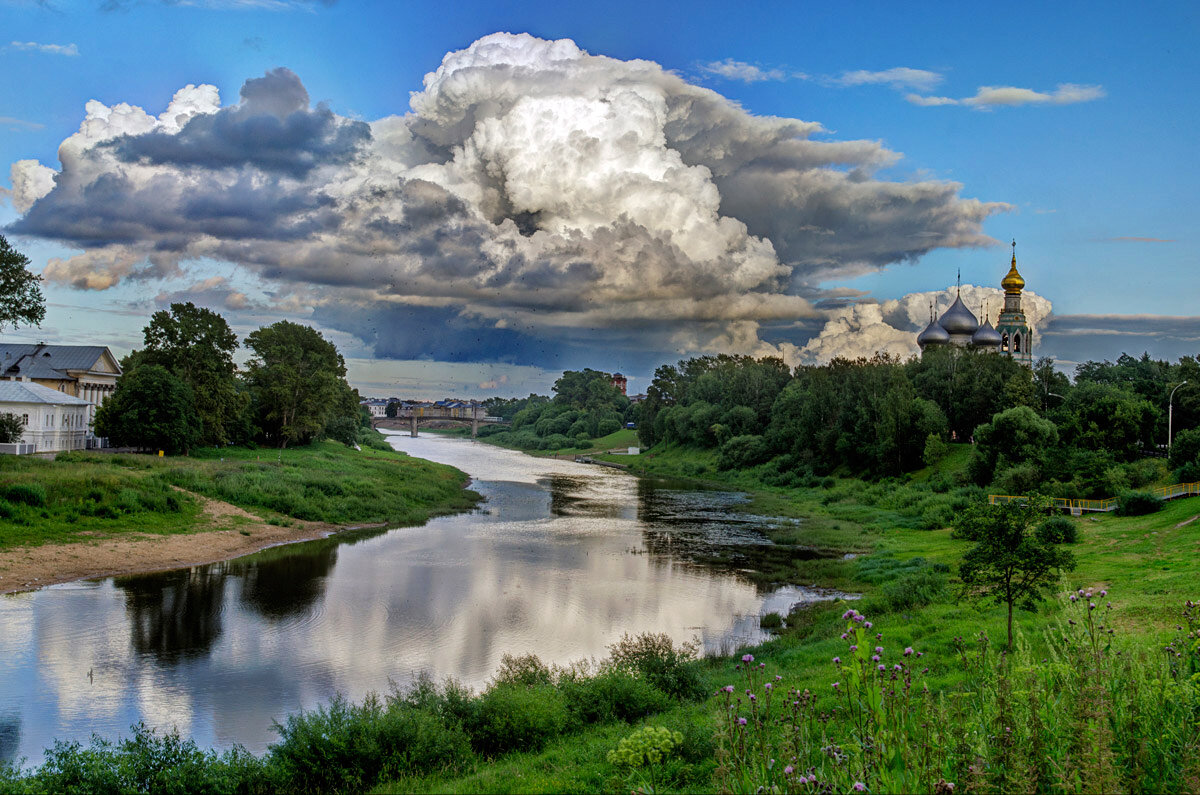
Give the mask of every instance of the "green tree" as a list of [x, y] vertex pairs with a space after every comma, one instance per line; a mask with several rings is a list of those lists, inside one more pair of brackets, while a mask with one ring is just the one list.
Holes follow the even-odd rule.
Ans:
[[1007, 607], [1007, 626], [1008, 648], [1013, 648], [1012, 620], [1014, 607], [1030, 611], [1036, 611], [1037, 602], [1050, 593], [1058, 582], [1062, 572], [1075, 569], [1075, 559], [1071, 552], [1058, 547], [1062, 537], [1044, 523], [1046, 500], [1031, 496], [1026, 502], [998, 505], [980, 504], [963, 513], [955, 525], [955, 535], [976, 543], [964, 554], [959, 568], [964, 595], [973, 599], [988, 600]]
[[45, 316], [45, 303], [39, 284], [41, 277], [29, 272], [30, 261], [28, 257], [14, 249], [3, 236], [0, 236], [0, 332], [7, 324], [14, 328], [20, 324], [39, 325]]
[[18, 415], [10, 413], [0, 413], [0, 443], [15, 443], [19, 441], [23, 434], [24, 430], [24, 421]]
[[95, 417], [95, 433], [118, 446], [129, 446], [145, 450], [160, 449], [172, 454], [186, 451], [195, 445], [200, 433], [200, 422], [194, 406], [194, 397], [189, 386], [165, 368], [157, 365], [141, 365], [121, 376], [112, 395], [98, 408]]
[[388, 418], [396, 418], [398, 415], [400, 403], [395, 401], [390, 401], [385, 408], [385, 416]]
[[267, 437], [282, 449], [290, 442], [308, 443], [325, 428], [331, 414], [344, 401], [346, 368], [342, 357], [334, 345], [312, 328], [287, 321], [280, 321], [251, 333], [244, 343], [254, 354], [247, 364], [247, 380], [250, 385], [260, 425]]
[[196, 411], [201, 423], [200, 444], [216, 445], [229, 443], [234, 435], [236, 422], [244, 407], [245, 395], [238, 393], [233, 355], [238, 346], [237, 337], [220, 314], [188, 302], [171, 304], [169, 311], [156, 311], [143, 331], [145, 348], [132, 358], [132, 365], [152, 364], [164, 367], [190, 387], [196, 402]]
[[998, 471], [1016, 465], [1032, 464], [1039, 472], [1044, 465], [1047, 454], [1058, 444], [1058, 431], [1054, 423], [1037, 415], [1035, 411], [1027, 406], [1019, 406], [996, 414], [990, 423], [978, 426], [974, 433], [976, 444], [974, 455], [970, 465], [972, 475], [979, 484], [990, 484]]

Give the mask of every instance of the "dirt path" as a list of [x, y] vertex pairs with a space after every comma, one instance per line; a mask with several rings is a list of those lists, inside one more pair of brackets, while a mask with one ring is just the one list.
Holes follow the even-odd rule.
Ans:
[[320, 538], [347, 528], [325, 523], [295, 521], [296, 527], [281, 527], [268, 524], [259, 517], [231, 504], [211, 499], [189, 492], [201, 505], [208, 529], [192, 533], [161, 536], [141, 533], [110, 539], [83, 540], [68, 544], [49, 544], [0, 552], [0, 594], [26, 590], [80, 579], [167, 570], [231, 559], [272, 546]]

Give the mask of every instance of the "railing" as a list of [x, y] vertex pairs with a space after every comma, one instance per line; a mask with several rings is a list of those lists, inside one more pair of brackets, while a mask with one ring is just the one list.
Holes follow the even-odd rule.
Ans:
[[[1117, 508], [1117, 498], [1097, 499], [1051, 498], [1052, 505], [1056, 508], [1069, 511], [1076, 516], [1084, 512], [1111, 512]], [[1180, 497], [1200, 495], [1200, 481], [1190, 483], [1182, 483], [1153, 489], [1151, 493], [1160, 499], [1167, 500]], [[1019, 495], [989, 495], [989, 504], [1003, 504], [1028, 501], [1028, 497]]]

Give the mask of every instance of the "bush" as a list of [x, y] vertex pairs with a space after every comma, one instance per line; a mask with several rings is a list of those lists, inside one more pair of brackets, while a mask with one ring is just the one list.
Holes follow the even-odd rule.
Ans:
[[760, 628], [765, 629], [778, 629], [782, 627], [783, 623], [783, 618], [778, 612], [770, 612], [760, 617]]
[[994, 482], [994, 487], [1001, 493], [1009, 495], [1023, 495], [1037, 490], [1041, 480], [1040, 470], [1034, 463], [1026, 462], [1009, 467], [997, 473]]
[[763, 436], [754, 435], [734, 436], [719, 446], [717, 461], [718, 469], [725, 470], [746, 468], [761, 463], [770, 457], [770, 450]]
[[694, 644], [686, 643], [676, 648], [670, 637], [664, 633], [644, 633], [635, 637], [625, 634], [621, 640], [609, 647], [612, 667], [640, 675], [656, 688], [673, 697], [683, 699], [697, 699], [705, 695], [706, 691], [692, 662], [696, 656], [698, 649]]
[[591, 677], [566, 675], [560, 680], [559, 687], [563, 695], [573, 723], [583, 725], [621, 721], [631, 722], [643, 717], [670, 709], [671, 698], [646, 681], [624, 670], [609, 668]]
[[1152, 494], [1146, 492], [1131, 491], [1118, 495], [1116, 514], [1124, 516], [1136, 516], [1149, 514], [1161, 510], [1163, 506], [1163, 501]]
[[1057, 515], [1050, 518], [1039, 527], [1039, 534], [1049, 543], [1076, 543], [1078, 539], [1078, 529], [1076, 523], [1064, 516]]
[[275, 724], [282, 740], [270, 747], [268, 759], [279, 789], [297, 792], [361, 792], [384, 778], [406, 773], [425, 773], [459, 765], [470, 759], [471, 751], [467, 735], [459, 725], [448, 723], [435, 713], [399, 703], [385, 709], [377, 698], [370, 696], [360, 705], [351, 705], [338, 695], [328, 706], [288, 717], [285, 725]]
[[471, 731], [473, 744], [482, 753], [493, 755], [515, 750], [526, 751], [538, 751], [552, 738], [563, 732], [568, 722], [568, 713], [563, 695], [551, 685], [525, 686], [502, 684], [489, 689], [480, 699], [477, 720]]
[[946, 589], [946, 578], [944, 574], [929, 566], [924, 566], [895, 580], [885, 583], [882, 587], [882, 596], [890, 609], [897, 612], [924, 606], [934, 602]]
[[47, 495], [44, 487], [39, 483], [19, 484], [11, 484], [3, 488], [2, 495], [4, 499], [11, 503], [27, 505], [33, 507], [44, 507], [47, 503]]
[[547, 685], [552, 683], [552, 677], [550, 669], [536, 655], [532, 654], [517, 656], [506, 654], [501, 657], [501, 666], [495, 677], [495, 685], [522, 685], [526, 686]]

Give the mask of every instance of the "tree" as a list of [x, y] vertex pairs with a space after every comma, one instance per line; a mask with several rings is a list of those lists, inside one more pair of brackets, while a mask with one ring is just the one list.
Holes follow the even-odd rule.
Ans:
[[147, 450], [161, 449], [169, 453], [185, 452], [195, 445], [200, 433], [200, 422], [194, 407], [194, 397], [190, 388], [165, 368], [157, 365], [141, 365], [121, 376], [112, 395], [98, 408], [95, 417], [95, 431], [98, 436], [107, 437], [116, 446], [129, 446]]
[[1061, 572], [1075, 569], [1075, 559], [1071, 552], [1058, 547], [1062, 537], [1044, 524], [1045, 500], [1034, 496], [1023, 502], [998, 505], [980, 504], [966, 511], [955, 525], [955, 536], [974, 541], [975, 545], [964, 554], [960, 567], [963, 594], [971, 598], [990, 600], [1007, 607], [1008, 649], [1013, 647], [1012, 619], [1014, 606], [1035, 612], [1037, 602], [1055, 587]]
[[332, 411], [344, 402], [346, 368], [342, 357], [334, 345], [312, 328], [287, 321], [281, 321], [258, 330], [246, 337], [246, 346], [255, 353], [247, 365], [247, 380], [250, 385], [262, 429], [282, 449], [291, 441], [308, 442], [324, 429]]
[[994, 415], [991, 422], [977, 427], [974, 432], [976, 447], [970, 466], [973, 477], [982, 485], [992, 482], [998, 470], [1003, 470], [1011, 466], [1031, 464], [1040, 472], [1049, 451], [1057, 445], [1059, 437], [1057, 428], [1052, 421], [1039, 417], [1034, 410], [1026, 406], [1019, 406]]
[[396, 418], [398, 415], [400, 403], [395, 401], [389, 401], [385, 408], [385, 416], [388, 418]]
[[25, 425], [21, 417], [15, 414], [9, 413], [0, 413], [0, 443], [15, 443], [19, 441], [23, 434]]
[[42, 278], [28, 271], [29, 258], [11, 247], [4, 237], [0, 235], [0, 332], [7, 324], [14, 328], [20, 324], [39, 325], [45, 316], [44, 298], [38, 285]]
[[237, 337], [220, 314], [188, 302], [171, 304], [169, 311], [156, 311], [144, 331], [145, 348], [129, 360], [132, 365], [153, 364], [166, 368], [191, 388], [196, 402], [196, 411], [201, 423], [200, 443], [210, 445], [224, 444], [232, 441], [237, 420], [244, 406], [245, 396], [238, 393], [233, 355], [238, 346]]

